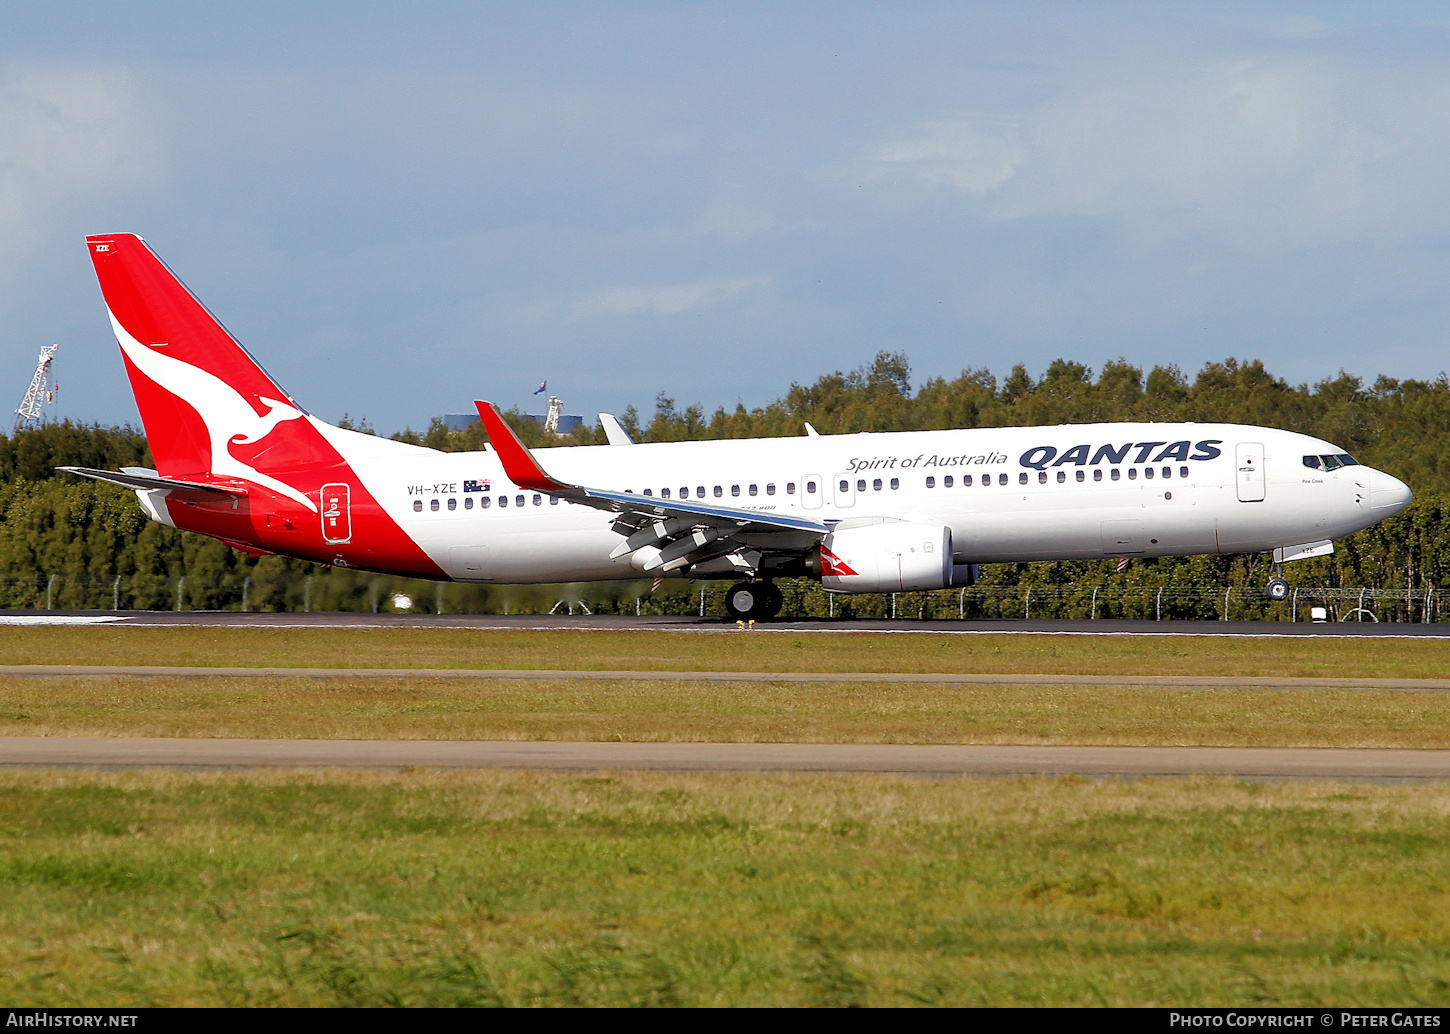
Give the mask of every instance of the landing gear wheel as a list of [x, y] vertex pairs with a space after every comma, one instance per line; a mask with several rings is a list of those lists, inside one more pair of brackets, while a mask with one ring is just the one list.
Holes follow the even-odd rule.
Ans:
[[725, 601], [727, 612], [734, 620], [760, 620], [772, 617], [779, 613], [784, 601], [782, 592], [770, 581], [741, 582], [727, 591]]
[[1289, 586], [1285, 580], [1278, 577], [1274, 577], [1269, 580], [1266, 589], [1269, 599], [1276, 602], [1285, 600], [1288, 597], [1290, 590]]
[[780, 612], [783, 606], [784, 600], [783, 592], [772, 582], [764, 582], [765, 598], [762, 616], [768, 619], [776, 617]]
[[767, 596], [765, 590], [769, 583], [743, 582], [734, 586], [727, 591], [725, 598], [725, 606], [730, 617], [737, 620], [746, 620], [753, 619], [762, 614]]

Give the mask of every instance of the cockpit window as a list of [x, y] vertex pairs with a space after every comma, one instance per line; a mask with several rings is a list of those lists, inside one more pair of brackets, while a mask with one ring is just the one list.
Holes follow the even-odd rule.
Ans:
[[1350, 466], [1359, 465], [1357, 460], [1347, 454], [1328, 454], [1324, 455], [1306, 455], [1301, 458], [1305, 467], [1312, 469], [1322, 469], [1326, 471], [1331, 471], [1343, 466]]

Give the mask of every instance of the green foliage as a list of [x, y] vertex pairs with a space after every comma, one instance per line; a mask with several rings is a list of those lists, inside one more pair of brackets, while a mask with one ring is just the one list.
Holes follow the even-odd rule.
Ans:
[[[1119, 421], [1224, 421], [1276, 427], [1319, 436], [1410, 483], [1418, 499], [1407, 511], [1345, 541], [1335, 555], [1290, 566], [1291, 581], [1296, 585], [1418, 592], [1450, 583], [1450, 459], [1450, 381], [1376, 379], [1371, 386], [1345, 373], [1315, 384], [1293, 386], [1269, 373], [1261, 361], [1230, 359], [1205, 365], [1191, 380], [1173, 365], [1143, 370], [1120, 358], [1095, 371], [1070, 359], [1057, 359], [1036, 379], [1019, 363], [1001, 381], [987, 369], [966, 368], [955, 378], [930, 378], [913, 389], [907, 356], [882, 352], [862, 368], [828, 373], [759, 408], [718, 407], [712, 415], [660, 392], [647, 423], [632, 405], [619, 418], [634, 440], [653, 442], [800, 435], [807, 421], [823, 434]], [[77, 425], [64, 422], [0, 440], [0, 607], [44, 606], [71, 607], [109, 606], [114, 598], [132, 608], [232, 608], [269, 609], [389, 609], [388, 600], [399, 591], [413, 598], [412, 610], [547, 611], [567, 590], [448, 585], [441, 593], [426, 584], [319, 567], [279, 557], [249, 558], [211, 540], [146, 522], [128, 490], [54, 474], [59, 464], [110, 468], [152, 465], [144, 437], [136, 429]], [[1157, 588], [1261, 585], [1263, 557], [1200, 557], [1139, 562], [1119, 575], [1110, 561], [998, 565], [983, 570], [987, 587], [1040, 587], [1041, 616], [1153, 616], [1164, 605]], [[670, 585], [657, 594], [623, 583], [589, 590], [589, 607], [606, 612], [641, 612], [674, 613], [698, 610], [698, 588]], [[857, 598], [831, 603], [816, 586], [788, 588], [786, 615], [885, 616], [891, 612], [888, 598]], [[928, 598], [903, 604], [902, 614], [1017, 616], [1023, 603], [1016, 594], [978, 594], [980, 602]], [[503, 415], [529, 448], [605, 444], [603, 428], [588, 425], [561, 437], [514, 409]], [[423, 433], [407, 429], [393, 438], [447, 452], [480, 450], [487, 440], [481, 424], [453, 432], [436, 418]], [[1169, 595], [1163, 617], [1213, 617], [1222, 614], [1222, 602]], [[1273, 607], [1263, 601], [1242, 603], [1233, 616], [1273, 616]], [[1114, 588], [1119, 595], [1092, 602], [1093, 588]], [[366, 420], [347, 418], [346, 425], [372, 434]], [[707, 591], [707, 613], [719, 613], [718, 601]], [[1142, 589], [1130, 606], [1123, 591]]]

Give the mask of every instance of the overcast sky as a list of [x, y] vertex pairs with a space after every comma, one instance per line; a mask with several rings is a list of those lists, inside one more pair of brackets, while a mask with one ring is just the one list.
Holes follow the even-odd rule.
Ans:
[[5, 4], [0, 63], [0, 403], [17, 405], [41, 345], [59, 341], [60, 416], [111, 423], [136, 418], [82, 239], [87, 232], [139, 232], [301, 403], [323, 418], [364, 417], [385, 432], [469, 408], [474, 397], [540, 410], [530, 394], [543, 378], [573, 413], [649, 408], [660, 389], [687, 403], [761, 405], [797, 382], [861, 364], [882, 348], [909, 355], [916, 379], [1023, 362], [1036, 375], [1055, 357], [1177, 364], [1188, 373], [1225, 356], [1259, 358], [1294, 383], [1350, 373], [1430, 378], [1450, 365], [1450, 14], [1444, 4], [569, 4], [281, 4]]

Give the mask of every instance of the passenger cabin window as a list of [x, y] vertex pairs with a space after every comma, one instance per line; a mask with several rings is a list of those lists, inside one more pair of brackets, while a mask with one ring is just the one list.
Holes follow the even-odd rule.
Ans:
[[925, 481], [925, 486], [930, 489], [935, 487], [935, 477], [927, 477]]
[[772, 496], [776, 494], [776, 486], [772, 483], [767, 483], [766, 488], [766, 492], [767, 496]]
[[1164, 478], [1170, 478], [1172, 475], [1172, 468], [1168, 466], [1164, 466], [1161, 470], [1161, 473]]
[[786, 494], [794, 494], [796, 490], [796, 484], [793, 482], [788, 482], [785, 487]]
[[740, 486], [737, 484], [731, 486], [731, 493], [732, 497], [739, 497], [741, 493]]
[[498, 504], [501, 508], [503, 507], [507, 507], [509, 503], [509, 498], [505, 495], [501, 495], [498, 499]]
[[472, 509], [474, 506], [474, 501], [473, 497], [469, 496], [464, 498], [464, 509]]
[[521, 507], [525, 505], [525, 496], [522, 494], [520, 494], [515, 496], [515, 505]]
[[439, 499], [435, 498], [430, 501], [430, 510], [434, 511], [438, 511], [440, 507]]
[[749, 496], [753, 497], [758, 494], [756, 484], [750, 484], [748, 490]]
[[1044, 484], [1048, 482], [1048, 476], [1046, 471], [1038, 471], [1038, 482]]
[[806, 482], [806, 492], [813, 495], [817, 490], [817, 484], [814, 480]]
[[681, 486], [679, 490], [679, 499], [689, 499], [689, 493], [688, 486]]
[[447, 502], [447, 509], [454, 512], [457, 508], [457, 502], [456, 498], [449, 498]]
[[550, 495], [549, 500], [550, 505], [558, 505], [559, 501], [559, 497]]
[[857, 481], [856, 488], [857, 492], [865, 492], [867, 489], [867, 482], [863, 479]]
[[1117, 481], [1121, 478], [1121, 470], [1115, 467], [1111, 470], [1110, 475], [1111, 480]]
[[849, 481], [844, 479], [839, 482], [839, 486], [838, 490], [843, 494], [847, 493], [850, 489]]
[[534, 494], [532, 498], [532, 502], [534, 506], [538, 506], [542, 504], [542, 496], [539, 494]]
[[647, 497], [652, 497], [653, 494], [652, 489], [647, 488], [643, 490], [643, 495]]
[[1003, 472], [998, 475], [998, 481], [1000, 485], [1006, 485], [1008, 482], [1008, 478], [1007, 473]]
[[413, 508], [415, 512], [421, 512], [423, 508], [423, 504], [421, 500], [415, 500], [413, 504]]
[[717, 485], [713, 487], [713, 493], [714, 497], [719, 498], [723, 497], [723, 490], [722, 486]]
[[968, 487], [972, 486], [973, 482], [973, 475], [963, 475], [963, 487]]
[[878, 478], [873, 480], [873, 488], [875, 491], [879, 491], [883, 489], [883, 484], [882, 480]]
[[945, 476], [943, 479], [943, 488], [952, 488], [954, 483], [953, 476]]
[[1027, 474], [1025, 471], [1019, 473], [1019, 484], [1027, 484], [1029, 479]]
[[671, 490], [668, 488], [662, 488], [661, 493], [661, 498], [667, 499], [671, 498]]
[[1057, 479], [1058, 483], [1063, 483], [1067, 480], [1067, 476], [1065, 471], [1059, 470], [1057, 473]]
[[481, 496], [479, 502], [480, 508], [486, 509], [490, 507], [491, 501], [491, 497], [487, 496]]
[[1189, 469], [1186, 465], [1179, 468], [1179, 474], [1180, 478], [1185, 478], [1189, 476]]
[[1154, 469], [1151, 467], [1146, 467], [1143, 472], [1145, 478], [1150, 479], [1154, 478]]
[[900, 486], [899, 478], [891, 478], [890, 481], [890, 486], [892, 490], [898, 490]]
[[706, 489], [704, 485], [696, 487], [696, 498], [705, 498], [706, 494]]
[[1076, 481], [1081, 482], [1085, 481], [1085, 472], [1080, 469], [1075, 472]]
[[1095, 468], [1093, 472], [1093, 481], [1101, 481], [1103, 478], [1103, 473], [1101, 468]]
[[1129, 468], [1128, 472], [1128, 476], [1129, 480], [1133, 480], [1137, 478], [1137, 468]]

